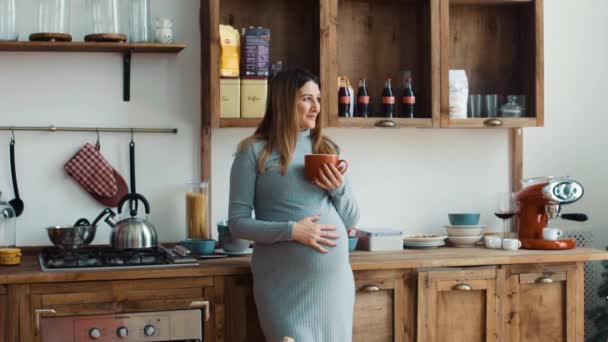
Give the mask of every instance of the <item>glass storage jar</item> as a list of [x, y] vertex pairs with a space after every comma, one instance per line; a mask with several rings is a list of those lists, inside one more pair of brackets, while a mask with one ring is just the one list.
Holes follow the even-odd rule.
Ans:
[[148, 42], [150, 39], [150, 11], [149, 0], [131, 0], [131, 23], [130, 42]]
[[501, 111], [502, 117], [521, 117], [523, 112], [523, 110], [521, 106], [517, 103], [517, 96], [516, 96], [511, 95], [507, 97], [508, 102], [502, 106], [501, 107]]
[[187, 237], [193, 239], [211, 239], [210, 228], [209, 195], [209, 184], [206, 182], [190, 182], [186, 184], [186, 215]]
[[14, 210], [12, 206], [6, 202], [3, 201], [1, 197], [1, 191], [0, 194], [0, 248], [13, 247], [16, 243], [16, 215]]
[[18, 39], [18, 35], [16, 27], [16, 21], [15, 0], [0, 0], [0, 41], [14, 41]]
[[121, 33], [122, 28], [120, 21], [121, 21], [118, 0], [87, 0], [87, 6], [88, 28], [89, 33], [85, 37], [85, 41], [126, 41], [127, 35]]
[[70, 28], [70, 0], [38, 0], [38, 8], [37, 12], [38, 24], [38, 31], [30, 36], [30, 40], [44, 40], [51, 41], [55, 40], [64, 41], [71, 41], [73, 37], [69, 34]]

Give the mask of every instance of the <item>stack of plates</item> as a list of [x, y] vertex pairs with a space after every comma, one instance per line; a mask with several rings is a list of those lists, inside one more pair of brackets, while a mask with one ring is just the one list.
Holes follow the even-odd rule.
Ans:
[[483, 231], [486, 226], [484, 225], [462, 225], [460, 226], [445, 226], [448, 234], [448, 240], [452, 246], [457, 247], [474, 247], [483, 237]]
[[445, 239], [448, 237], [444, 235], [428, 234], [421, 234], [419, 235], [408, 235], [403, 237], [403, 243], [404, 247], [409, 248], [434, 248], [446, 245], [445, 244]]

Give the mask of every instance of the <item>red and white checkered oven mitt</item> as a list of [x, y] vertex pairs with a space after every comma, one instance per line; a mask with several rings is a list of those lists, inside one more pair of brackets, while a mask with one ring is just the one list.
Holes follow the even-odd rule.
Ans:
[[121, 197], [127, 194], [128, 190], [126, 184], [122, 178], [105, 159], [101, 154], [98, 147], [87, 143], [65, 164], [64, 168], [69, 175], [97, 200], [105, 205], [112, 206], [116, 206]]

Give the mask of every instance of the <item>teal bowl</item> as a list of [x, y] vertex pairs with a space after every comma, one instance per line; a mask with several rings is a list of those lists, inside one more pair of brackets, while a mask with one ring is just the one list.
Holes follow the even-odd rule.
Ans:
[[479, 225], [480, 215], [479, 213], [450, 213], [449, 215], [448, 213], [449, 220], [451, 225], [456, 226], [475, 225]]
[[351, 252], [355, 250], [357, 245], [358, 239], [358, 237], [349, 237], [349, 249], [348, 247], [349, 252]]
[[209, 255], [214, 253], [217, 241], [212, 239], [187, 239], [180, 242], [180, 244], [188, 249], [193, 253], [203, 255]]

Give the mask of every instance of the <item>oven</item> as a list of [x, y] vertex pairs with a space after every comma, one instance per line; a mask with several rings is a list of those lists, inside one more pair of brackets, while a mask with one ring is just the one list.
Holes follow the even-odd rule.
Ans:
[[209, 320], [209, 307], [208, 302], [202, 302], [203, 309], [174, 310], [170, 311], [143, 312], [53, 317], [43, 316], [53, 312], [36, 312], [36, 325], [40, 332], [41, 342], [74, 342], [97, 341], [103, 342], [116, 341], [126, 342], [143, 341], [178, 341], [203, 342], [204, 330], [203, 322]]

